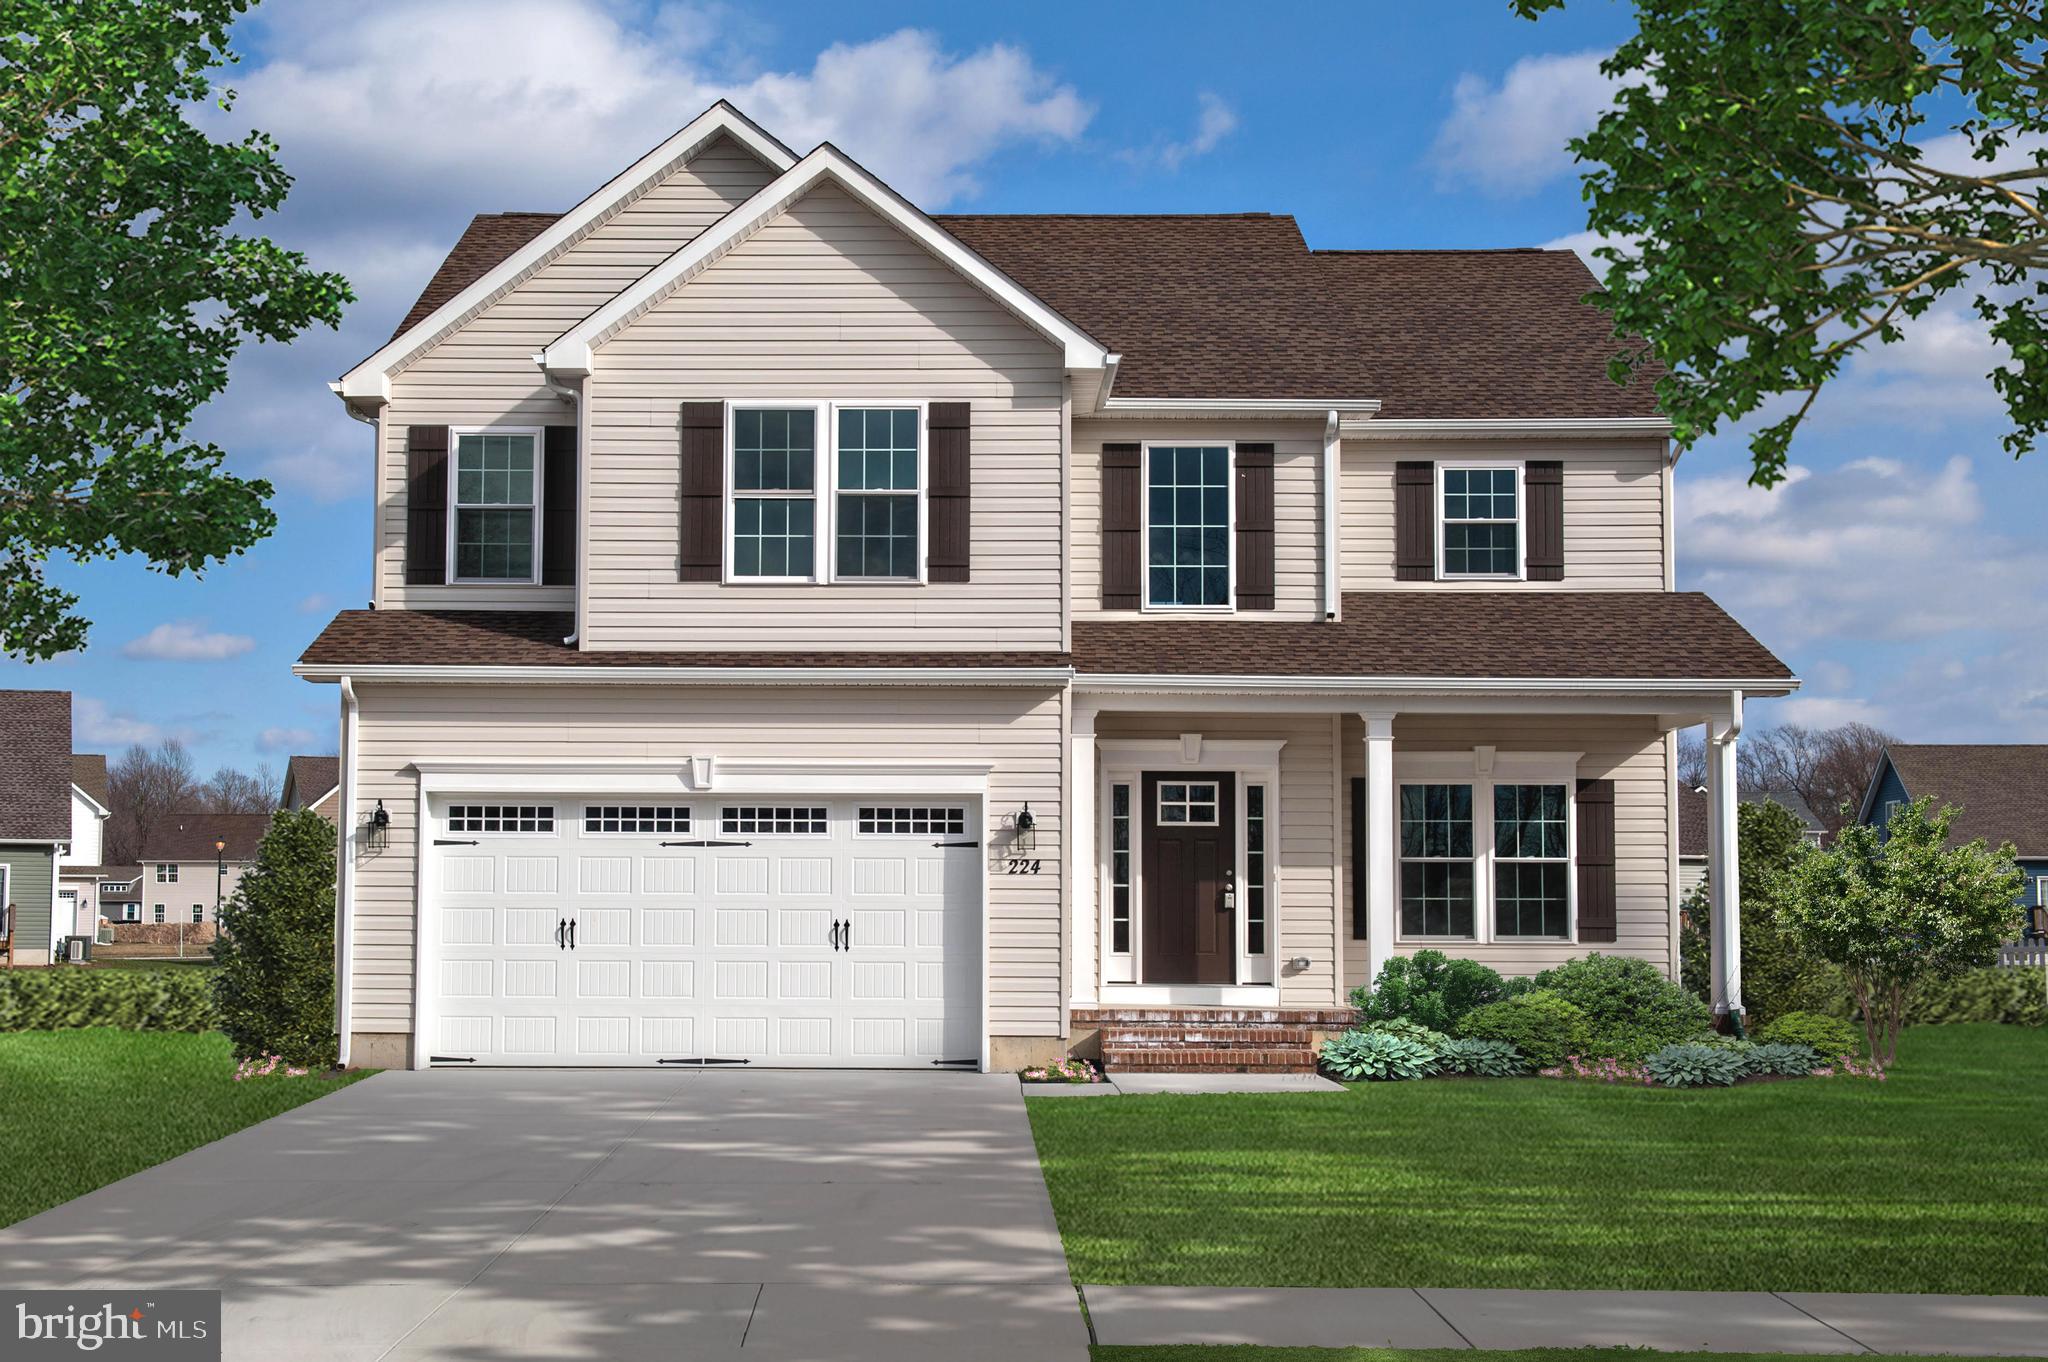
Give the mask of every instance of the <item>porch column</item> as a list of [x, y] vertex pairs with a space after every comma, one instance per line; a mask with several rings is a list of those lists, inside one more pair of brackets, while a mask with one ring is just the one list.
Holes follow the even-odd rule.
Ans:
[[1396, 914], [1396, 887], [1393, 839], [1396, 825], [1393, 768], [1392, 712], [1369, 712], [1361, 715], [1365, 728], [1366, 763], [1365, 778], [1366, 800], [1365, 866], [1353, 869], [1365, 877], [1368, 917], [1368, 986], [1379, 977], [1382, 967], [1393, 954]]
[[1737, 740], [1742, 727], [1740, 693], [1735, 696], [1729, 720], [1710, 722], [1707, 765], [1708, 877], [1710, 900], [1711, 971], [1712, 1008], [1717, 1020], [1732, 1016], [1738, 1019], [1743, 1011], [1741, 988], [1740, 898], [1737, 802]]
[[1068, 984], [1071, 1005], [1092, 1006], [1099, 999], [1095, 945], [1097, 872], [1095, 856], [1097, 762], [1094, 706], [1076, 697], [1070, 718], [1067, 803], [1067, 870], [1072, 976]]

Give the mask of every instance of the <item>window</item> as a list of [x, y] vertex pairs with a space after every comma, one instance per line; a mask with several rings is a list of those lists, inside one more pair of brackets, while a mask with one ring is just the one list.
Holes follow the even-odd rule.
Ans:
[[837, 411], [836, 577], [914, 579], [919, 578], [919, 412], [915, 409], [877, 409], [847, 408]]
[[530, 582], [535, 579], [537, 507], [537, 434], [530, 432], [457, 432], [453, 499], [454, 579], [459, 582]]
[[467, 804], [450, 806], [448, 818], [449, 832], [488, 833], [553, 833], [555, 829], [555, 812], [553, 806], [525, 806]]
[[583, 812], [583, 829], [586, 834], [655, 834], [688, 833], [691, 829], [690, 809], [685, 806], [585, 806]]
[[153, 923], [160, 926], [166, 922], [166, 913], [165, 906], [161, 904], [156, 904], [153, 910]]
[[1215, 782], [1162, 783], [1158, 787], [1158, 804], [1157, 821], [1161, 824], [1216, 826], [1218, 820], [1218, 788]]
[[1494, 936], [1565, 938], [1569, 937], [1568, 854], [1568, 812], [1565, 786], [1556, 784], [1496, 784], [1493, 788], [1494, 820]]
[[155, 882], [162, 884], [177, 883], [179, 866], [175, 864], [158, 864], [155, 868]]
[[191, 922], [194, 924], [203, 924], [204, 920], [204, 909], [202, 904], [193, 904], [191, 907]]
[[1472, 937], [1475, 929], [1472, 803], [1472, 787], [1468, 784], [1405, 784], [1400, 787], [1400, 931], [1405, 936]]
[[811, 408], [769, 409], [737, 408], [733, 414], [733, 514], [732, 575], [741, 578], [778, 579], [809, 579], [815, 576], [817, 412]]
[[1131, 785], [1117, 782], [1111, 789], [1111, 954], [1126, 955], [1132, 951], [1132, 890]]
[[1227, 607], [1231, 605], [1229, 447], [1220, 446], [1154, 446], [1147, 449], [1147, 605], [1155, 607]]
[[827, 830], [827, 812], [824, 806], [794, 807], [743, 806], [727, 806], [722, 810], [721, 831], [727, 834], [744, 833], [796, 835], [824, 835]]
[[1522, 572], [1518, 483], [1519, 469], [1511, 467], [1443, 467], [1441, 474], [1441, 534], [1442, 574], [1447, 577], [1479, 577], [1520, 578]]
[[964, 836], [966, 832], [964, 807], [915, 807], [861, 807], [858, 811], [858, 832], [864, 835], [903, 835]]
[[140, 921], [140, 906], [136, 904], [127, 904], [124, 908], [122, 921], [130, 923], [136, 923]]
[[1888, 827], [1892, 820], [1904, 806], [1904, 802], [1899, 800], [1887, 800], [1884, 804], [1883, 820], [1884, 826]]
[[1266, 951], [1267, 916], [1267, 867], [1266, 786], [1258, 784], [1246, 786], [1246, 866], [1245, 901], [1246, 954], [1261, 955]]

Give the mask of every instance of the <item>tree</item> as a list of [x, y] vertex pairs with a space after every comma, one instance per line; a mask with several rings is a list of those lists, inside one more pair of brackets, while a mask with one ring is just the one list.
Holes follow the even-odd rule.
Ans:
[[[1848, 995], [1840, 970], [1810, 951], [1788, 931], [1781, 913], [1787, 877], [1798, 860], [1814, 851], [1804, 840], [1805, 825], [1796, 815], [1775, 802], [1759, 801], [1738, 805], [1741, 969], [1743, 1002], [1750, 1030], [1794, 1010], [1841, 1015]], [[1686, 902], [1681, 929], [1681, 978], [1687, 989], [1703, 1000], [1711, 1000], [1711, 930], [1708, 885], [1702, 884]]]
[[230, 767], [220, 767], [198, 792], [202, 806], [209, 813], [266, 813], [278, 807], [280, 792], [279, 782], [274, 771], [268, 765], [260, 764], [253, 774]]
[[153, 829], [170, 814], [198, 807], [198, 787], [189, 753], [177, 739], [165, 739], [154, 750], [132, 745], [109, 769], [110, 818], [105, 828], [103, 856], [108, 865], [129, 865], [138, 861]]
[[1990, 851], [1982, 839], [1950, 847], [1948, 832], [1959, 810], [1949, 805], [1935, 812], [1928, 796], [1894, 813], [1884, 831], [1855, 823], [1842, 829], [1831, 848], [1801, 856], [1785, 878], [1780, 917], [1803, 947], [1841, 968], [1864, 1021], [1870, 1054], [1881, 1066], [1893, 1063], [1898, 1036], [1921, 989], [1930, 981], [1951, 977], [1988, 962], [2002, 939], [2018, 930], [2023, 915], [2018, 901], [2022, 882], [2011, 843]]
[[287, 341], [315, 322], [335, 327], [352, 295], [340, 276], [312, 271], [301, 254], [232, 230], [240, 216], [258, 218], [281, 207], [290, 184], [269, 137], [256, 132], [235, 143], [212, 141], [187, 116], [211, 98], [227, 108], [233, 92], [214, 90], [209, 73], [233, 60], [227, 30], [251, 0], [0, 0], [0, 284], [0, 652], [42, 659], [83, 645], [89, 628], [75, 596], [45, 577], [52, 554], [84, 561], [134, 552], [171, 576], [198, 571], [245, 550], [273, 529], [269, 484], [224, 471], [225, 450], [187, 434], [193, 412], [225, 389], [230, 362], [247, 339]]
[[[1616, 380], [1654, 360], [1665, 369], [1656, 390], [1683, 446], [1786, 396], [1798, 402], [1751, 437], [1752, 482], [1769, 487], [1782, 479], [1793, 434], [1825, 384], [1861, 349], [1898, 340], [1902, 323], [1960, 290], [2011, 357], [1989, 375], [2012, 420], [2003, 444], [2017, 456], [2048, 427], [2048, 288], [2034, 276], [2048, 258], [2048, 219], [2040, 196], [2048, 174], [2048, 111], [2041, 94], [2048, 23], [2039, 4], [1967, 0], [1634, 0], [1638, 29], [1602, 66], [1621, 85], [1594, 130], [1569, 144], [1582, 162], [1590, 228], [1609, 239], [1604, 293], [1596, 298], [1631, 342], [1612, 364]], [[1524, 18], [1561, 7], [1565, 0], [1511, 0]]]
[[1745, 791], [1764, 793], [1788, 790], [1798, 793], [1832, 834], [1851, 821], [1875, 771], [1884, 747], [1898, 740], [1885, 731], [1863, 723], [1850, 723], [1816, 731], [1797, 724], [1782, 724], [1743, 739], [1738, 750], [1738, 782]]
[[295, 1065], [330, 1067], [336, 1060], [334, 949], [336, 842], [333, 825], [312, 810], [279, 811], [260, 845], [257, 860], [220, 913], [220, 932], [210, 950], [219, 967], [213, 984], [220, 1029], [229, 1036], [240, 1059], [276, 1054]]

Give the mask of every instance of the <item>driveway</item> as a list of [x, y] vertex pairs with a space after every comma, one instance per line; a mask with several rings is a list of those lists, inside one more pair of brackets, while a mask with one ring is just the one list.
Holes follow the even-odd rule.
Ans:
[[964, 1074], [538, 1071], [386, 1072], [0, 1232], [0, 1273], [10, 1286], [220, 1287], [227, 1358], [327, 1362], [539, 1358], [1085, 1359], [1087, 1341], [1015, 1078]]

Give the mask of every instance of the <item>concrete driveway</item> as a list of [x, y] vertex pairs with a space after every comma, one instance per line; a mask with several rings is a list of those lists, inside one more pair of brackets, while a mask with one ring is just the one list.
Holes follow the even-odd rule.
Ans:
[[531, 1071], [385, 1073], [0, 1232], [0, 1272], [11, 1286], [219, 1287], [224, 1293], [225, 1357], [306, 1362], [436, 1359], [820, 1358], [1085, 1359], [1087, 1341], [1015, 1078], [961, 1074]]

